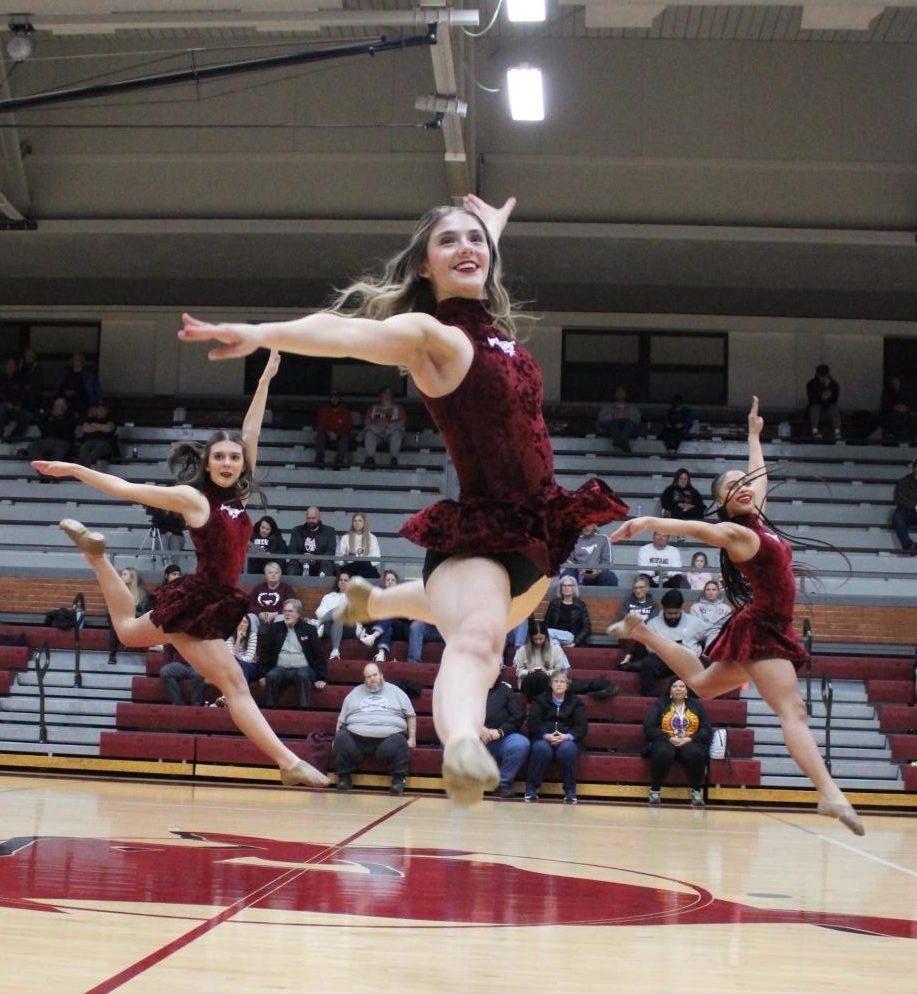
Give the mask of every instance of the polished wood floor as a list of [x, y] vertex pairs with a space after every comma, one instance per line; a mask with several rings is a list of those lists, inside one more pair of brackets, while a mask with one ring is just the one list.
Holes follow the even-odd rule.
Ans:
[[674, 803], [652, 810], [641, 804], [487, 802], [460, 810], [441, 797], [319, 793], [271, 788], [0, 775], [0, 994], [104, 994], [206, 994], [472, 992], [489, 991], [638, 992], [894, 992], [913, 991], [917, 953], [917, 817], [868, 814], [865, 839], [808, 812], [695, 809]]

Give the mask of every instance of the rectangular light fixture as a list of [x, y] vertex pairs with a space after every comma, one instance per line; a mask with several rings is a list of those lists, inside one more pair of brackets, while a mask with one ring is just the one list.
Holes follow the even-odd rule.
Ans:
[[507, 19], [512, 22], [544, 22], [546, 18], [546, 5], [545, 0], [507, 0]]
[[507, 80], [511, 117], [517, 121], [540, 121], [544, 119], [544, 107], [542, 73], [540, 69], [524, 64], [507, 70]]

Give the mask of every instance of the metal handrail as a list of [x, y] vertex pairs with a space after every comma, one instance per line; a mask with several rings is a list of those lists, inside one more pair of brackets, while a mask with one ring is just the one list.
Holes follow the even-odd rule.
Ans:
[[74, 688], [83, 688], [82, 675], [80, 667], [81, 659], [81, 630], [85, 621], [85, 602], [83, 596], [80, 592], [75, 596], [73, 601], [74, 623]]
[[811, 717], [813, 712], [812, 699], [812, 686], [811, 688], [813, 663], [812, 655], [813, 635], [811, 622], [809, 618], [803, 618], [803, 643], [808, 655], [808, 659], [805, 667], [806, 689], [806, 707], [807, 715]]
[[825, 764], [829, 773], [831, 772], [831, 721], [833, 702], [833, 686], [831, 678], [828, 674], [823, 674], [821, 681], [821, 691], [822, 699], [825, 709]]
[[[41, 647], [36, 648], [34, 657], [39, 695], [39, 741], [45, 744], [48, 740], [48, 736], [46, 720], [45, 693], [44, 677], [51, 664], [51, 657], [49, 645], [46, 640]], [[40, 661], [44, 658], [44, 664]]]

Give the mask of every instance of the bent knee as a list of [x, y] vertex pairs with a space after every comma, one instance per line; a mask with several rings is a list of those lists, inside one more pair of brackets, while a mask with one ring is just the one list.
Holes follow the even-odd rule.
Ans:
[[489, 661], [502, 651], [505, 640], [505, 633], [501, 626], [487, 619], [478, 619], [471, 617], [464, 621], [455, 635], [449, 639], [450, 646], [462, 655], [482, 659]]

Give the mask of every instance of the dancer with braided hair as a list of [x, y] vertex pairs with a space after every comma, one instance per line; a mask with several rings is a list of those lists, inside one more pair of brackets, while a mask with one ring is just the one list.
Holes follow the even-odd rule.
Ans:
[[213, 340], [223, 344], [209, 353], [213, 359], [239, 358], [263, 346], [312, 356], [347, 357], [406, 368], [442, 435], [459, 477], [461, 499], [441, 501], [412, 517], [400, 533], [427, 550], [423, 580], [382, 589], [354, 579], [349, 586], [345, 623], [406, 616], [436, 625], [446, 645], [434, 688], [433, 716], [443, 748], [443, 781], [452, 799], [471, 804], [498, 783], [498, 768], [480, 739], [488, 693], [496, 678], [506, 633], [531, 614], [547, 588], [546, 575], [558, 573], [586, 523], [602, 524], [624, 516], [626, 508], [607, 486], [593, 478], [572, 494], [555, 483], [550, 439], [542, 415], [542, 379], [532, 356], [516, 340], [511, 302], [501, 280], [496, 244], [515, 201], [511, 199], [498, 210], [471, 196], [460, 207], [436, 207], [421, 218], [407, 247], [389, 261], [381, 278], [356, 283], [341, 294], [334, 309], [283, 323], [209, 325], [187, 316], [179, 336], [188, 341]]
[[137, 484], [72, 463], [36, 460], [31, 465], [43, 475], [57, 478], [71, 476], [110, 496], [180, 514], [188, 525], [197, 554], [197, 571], [159, 588], [153, 595], [153, 609], [137, 618], [131, 593], [105, 553], [105, 537], [70, 518], [59, 523], [79, 548], [94, 571], [120, 641], [126, 646], [143, 647], [170, 642], [205, 680], [217, 686], [236, 725], [263, 752], [277, 763], [284, 785], [326, 786], [329, 781], [322, 773], [298, 757], [278, 739], [253, 700], [246, 681], [225, 641], [248, 611], [248, 597], [234, 586], [243, 568], [252, 525], [244, 506], [253, 489], [259, 439], [269, 386], [279, 366], [279, 353], [272, 352], [249, 405], [241, 432], [216, 431], [205, 446], [198, 443], [178, 443], [168, 461], [179, 482], [173, 486]]
[[758, 398], [754, 396], [748, 418], [748, 469], [723, 472], [713, 484], [713, 495], [722, 523], [638, 516], [619, 527], [610, 537], [613, 542], [631, 538], [646, 530], [693, 538], [720, 549], [724, 589], [735, 610], [706, 652], [714, 662], [706, 670], [698, 657], [684, 647], [651, 631], [638, 614], [629, 614], [608, 633], [638, 641], [654, 652], [701, 697], [714, 697], [740, 687], [750, 679], [780, 719], [787, 749], [818, 790], [818, 813], [836, 818], [857, 835], [866, 834], [860, 819], [830, 775], [807, 722], [806, 709], [800, 697], [796, 670], [809, 658], [792, 631], [795, 585], [789, 545], [761, 522], [767, 494], [767, 478], [760, 438], [764, 419], [758, 414]]

